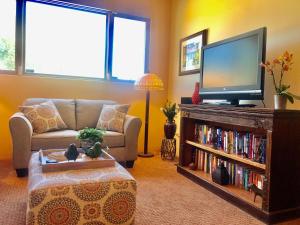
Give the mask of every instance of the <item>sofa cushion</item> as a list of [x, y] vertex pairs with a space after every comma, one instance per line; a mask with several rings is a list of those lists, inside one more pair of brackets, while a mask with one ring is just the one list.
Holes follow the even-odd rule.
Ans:
[[78, 132], [73, 130], [64, 130], [60, 131], [57, 131], [49, 132], [41, 134], [37, 134], [33, 135], [32, 139], [31, 148], [33, 151], [37, 151], [41, 149], [64, 148], [68, 147], [70, 144], [75, 143], [78, 147], [80, 146], [80, 142], [75, 138], [78, 134]]
[[108, 100], [95, 100], [77, 99], [76, 102], [76, 130], [80, 130], [85, 128], [87, 127], [91, 128], [95, 128], [97, 124], [100, 114], [101, 111], [104, 104], [116, 104], [116, 102]]
[[[78, 131], [70, 130], [65, 130], [61, 131], [57, 131], [49, 132], [41, 134], [37, 134], [33, 135], [32, 140], [32, 145], [31, 149], [34, 151], [37, 151], [41, 149], [61, 148], [65, 148], [69, 146], [70, 144], [75, 143], [79, 148], [80, 144], [80, 141], [76, 139], [76, 135], [77, 136], [79, 132]], [[103, 143], [105, 146], [112, 147], [118, 147], [125, 146], [125, 138], [124, 134], [111, 131], [106, 131], [103, 138]]]
[[53, 103], [53, 102], [49, 100], [49, 101], [40, 104], [29, 106], [20, 106], [20, 110], [21, 110], [32, 125], [34, 133], [44, 133], [50, 131], [66, 129], [67, 127], [65, 123], [63, 121], [56, 107]]
[[127, 105], [104, 105], [100, 115], [99, 122], [98, 120], [97, 127], [99, 129], [103, 129], [111, 131], [115, 131], [121, 133], [123, 133], [124, 129], [124, 124], [125, 118], [129, 108], [129, 105], [125, 104]]
[[103, 144], [104, 146], [113, 147], [120, 147], [125, 146], [125, 138], [124, 134], [116, 132], [111, 131], [107, 131], [104, 133], [103, 140]]
[[29, 98], [22, 104], [26, 106], [30, 105], [34, 105], [42, 103], [47, 101], [50, 100], [54, 103], [62, 119], [65, 123], [69, 129], [75, 130], [76, 129], [75, 110], [75, 100], [71, 99], [56, 99], [38, 98]]

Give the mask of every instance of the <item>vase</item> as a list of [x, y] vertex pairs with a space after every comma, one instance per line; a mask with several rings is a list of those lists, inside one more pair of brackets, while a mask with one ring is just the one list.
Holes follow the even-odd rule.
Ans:
[[274, 95], [274, 101], [275, 109], [283, 110], [286, 109], [287, 102], [287, 98], [286, 96], [278, 95]]
[[167, 121], [164, 125], [164, 131], [166, 140], [167, 139], [173, 139], [175, 135], [176, 131], [176, 123], [174, 121], [172, 122]]
[[201, 100], [200, 97], [199, 93], [200, 89], [200, 85], [199, 82], [197, 82], [195, 83], [195, 87], [192, 97], [192, 103], [195, 104], [199, 104]]
[[224, 165], [223, 161], [212, 173], [212, 178], [213, 182], [217, 183], [221, 185], [228, 185], [229, 183], [229, 174], [225, 166]]

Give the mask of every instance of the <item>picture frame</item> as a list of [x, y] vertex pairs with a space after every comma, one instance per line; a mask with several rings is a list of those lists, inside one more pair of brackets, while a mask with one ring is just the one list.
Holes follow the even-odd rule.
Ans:
[[207, 44], [207, 38], [208, 30], [206, 29], [201, 31], [184, 38], [180, 40], [179, 71], [179, 76], [195, 74], [200, 73], [201, 59], [201, 48]]

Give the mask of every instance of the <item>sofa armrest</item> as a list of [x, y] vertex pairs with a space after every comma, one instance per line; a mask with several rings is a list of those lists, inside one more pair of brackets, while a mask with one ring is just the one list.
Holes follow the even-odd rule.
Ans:
[[33, 130], [32, 126], [29, 120], [25, 117], [23, 113], [18, 112], [13, 115], [9, 120], [9, 126], [11, 134], [13, 146], [13, 164], [15, 169], [19, 169], [28, 168], [28, 164], [31, 156], [31, 137], [32, 139]]
[[126, 157], [130, 160], [134, 160], [138, 157], [137, 156], [138, 138], [140, 129], [142, 124], [142, 122], [140, 118], [128, 115], [127, 114], [125, 120], [124, 124], [125, 144], [125, 146], [128, 151], [128, 152], [126, 155]]

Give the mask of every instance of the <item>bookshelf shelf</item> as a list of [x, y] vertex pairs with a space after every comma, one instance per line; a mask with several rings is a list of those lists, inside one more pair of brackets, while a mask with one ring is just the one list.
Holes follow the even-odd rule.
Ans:
[[237, 187], [233, 185], [229, 185], [223, 186], [217, 184], [213, 182], [211, 177], [210, 174], [208, 174], [202, 171], [196, 170], [191, 170], [187, 168], [189, 167], [181, 167], [182, 170], [185, 170], [190, 173], [197, 177], [208, 184], [220, 189], [224, 192], [229, 195], [233, 198], [238, 199], [257, 208], [257, 209], [261, 209], [262, 207], [262, 199], [259, 197], [257, 197], [255, 202], [253, 201], [254, 195], [254, 193], [245, 190]]
[[[180, 126], [179, 162], [177, 166], [177, 171], [184, 176], [230, 202], [236, 205], [241, 209], [267, 223], [276, 223], [280, 221], [295, 217], [300, 217], [300, 197], [299, 193], [300, 187], [300, 110], [280, 110], [253, 108], [241, 108], [226, 106], [222, 106], [181, 104], [179, 105], [181, 113]], [[231, 152], [227, 153], [226, 133], [225, 134], [224, 144], [226, 151], [213, 149], [211, 145], [201, 143], [207, 143], [211, 144], [211, 140], [216, 140], [214, 134], [212, 139], [207, 142], [205, 136], [211, 137], [207, 132], [211, 127], [213, 132], [215, 128], [232, 135], [232, 131], [238, 134], [252, 135], [253, 139], [249, 138], [252, 148], [246, 148], [246, 154], [251, 155], [248, 159]], [[222, 186], [213, 182], [210, 173], [220, 161], [219, 159], [227, 161], [232, 176], [230, 181], [233, 185]], [[260, 176], [260, 183], [263, 188], [261, 192], [262, 197], [257, 197], [255, 202], [253, 201], [254, 197], [252, 193], [246, 190], [248, 185], [257, 181], [257, 176]], [[257, 151], [253, 151], [254, 147], [257, 143], [255, 138], [261, 136], [263, 140], [261, 151], [264, 164], [253, 161], [251, 160], [257, 156]], [[187, 168], [194, 164], [196, 170], [191, 170]], [[238, 148], [234, 147], [234, 152], [240, 149], [241, 144]], [[207, 165], [202, 172], [204, 163]], [[230, 136], [229, 140], [236, 140]], [[203, 128], [203, 130], [199, 130], [199, 126]]]
[[220, 150], [216, 150], [211, 147], [207, 145], [200, 144], [192, 141], [186, 140], [186, 143], [193, 146], [203, 150], [207, 151], [216, 155], [221, 156], [226, 158], [231, 159], [235, 161], [240, 162], [247, 165], [263, 170], [267, 169], [265, 164], [258, 163], [234, 154], [227, 153]]

